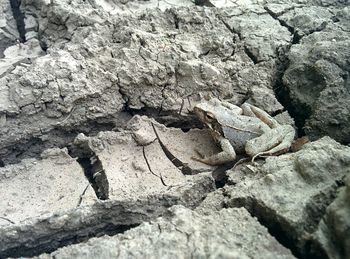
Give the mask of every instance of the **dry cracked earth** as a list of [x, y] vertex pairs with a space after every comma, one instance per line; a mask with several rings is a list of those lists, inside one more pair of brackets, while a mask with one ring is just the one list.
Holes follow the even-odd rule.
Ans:
[[[347, 0], [62, 0], [0, 0], [0, 257], [73, 258], [350, 258], [350, 4]], [[258, 159], [256, 163], [246, 162], [213, 167], [191, 160], [197, 149], [208, 155], [220, 151], [209, 132], [191, 112], [193, 105], [212, 96], [238, 105], [248, 102], [263, 109], [281, 123], [295, 126], [299, 139], [288, 154]]]

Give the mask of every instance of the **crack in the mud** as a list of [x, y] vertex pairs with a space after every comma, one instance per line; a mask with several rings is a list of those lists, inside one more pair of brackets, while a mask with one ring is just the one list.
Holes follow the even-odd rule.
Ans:
[[152, 175], [153, 175], [160, 179], [160, 180], [163, 185], [164, 186], [168, 186], [164, 181], [164, 180], [161, 173], [159, 174], [161, 175], [156, 175], [158, 174], [154, 173], [152, 169], [145, 153], [145, 148], [144, 145], [142, 149], [143, 153], [143, 156], [148, 168]]
[[[317, 258], [316, 251], [310, 251], [309, 247], [313, 245], [311, 240], [306, 239], [299, 241], [302, 239], [301, 234], [297, 232], [296, 227], [292, 225], [282, 216], [272, 209], [265, 205], [263, 201], [259, 201], [252, 197], [239, 197], [231, 199], [227, 206], [230, 207], [243, 207], [264, 226], [267, 228], [269, 233], [282, 245], [290, 250], [295, 257], [300, 258]], [[336, 180], [334, 184], [327, 189], [322, 191], [318, 196], [314, 196], [306, 206], [305, 209], [306, 217], [307, 221], [301, 226], [304, 230], [304, 234], [312, 234], [316, 229], [323, 216], [325, 215], [327, 207], [332, 203], [337, 196], [336, 194], [338, 189], [344, 185], [343, 180]]]
[[[303, 108], [300, 104], [297, 111], [295, 104], [294, 106], [288, 89], [283, 82], [283, 78], [286, 70], [287, 70], [289, 65], [288, 54], [289, 50], [291, 46], [289, 46], [286, 50], [282, 51], [278, 55], [277, 63], [276, 64], [278, 68], [277, 70], [276, 77], [273, 87], [274, 92], [277, 99], [283, 106], [287, 110], [289, 115], [294, 119], [295, 125], [297, 129], [298, 136], [301, 137], [305, 135], [304, 129], [305, 122], [311, 114], [310, 108], [303, 104]], [[303, 111], [302, 115], [298, 110]]]
[[209, 1], [211, 0], [194, 0], [195, 5], [200, 6], [210, 7], [214, 7], [216, 6]]
[[218, 19], [219, 17], [219, 19], [224, 25], [233, 35], [237, 35], [240, 41], [241, 39], [242, 41], [242, 35], [238, 32], [234, 30], [234, 28], [229, 25], [224, 19], [225, 18], [223, 18], [219, 16]]
[[184, 163], [174, 156], [164, 144], [161, 140], [157, 131], [156, 130], [154, 125], [152, 124], [153, 129], [159, 143], [162, 149], [166, 156], [174, 166], [175, 166], [181, 171], [183, 175], [192, 175], [197, 174], [202, 172], [199, 170], [191, 169], [188, 165]]
[[88, 184], [87, 185], [80, 196], [79, 199], [77, 207], [79, 207], [81, 204], [83, 200], [85, 194], [88, 189], [88, 188], [90, 185], [90, 183]]
[[1, 158], [0, 161], [0, 167], [5, 167], [5, 164]]
[[[57, 127], [49, 131], [44, 133], [39, 137], [32, 137], [28, 139], [24, 139], [15, 144], [3, 147], [0, 151], [0, 154], [3, 165], [15, 164], [19, 163], [24, 159], [33, 158], [40, 159], [40, 156], [43, 151], [50, 148], [70, 148], [74, 140], [79, 133], [83, 133], [88, 136], [92, 136], [97, 135], [98, 132], [103, 131], [109, 131], [113, 129], [116, 125], [110, 120], [106, 119], [106, 122], [95, 122], [93, 121], [87, 122], [75, 127], [75, 128], [67, 126], [63, 127]], [[0, 165], [1, 168], [1, 162]]]
[[[303, 258], [299, 250], [297, 249], [295, 240], [294, 240], [284, 233], [281, 227], [281, 225], [289, 226], [290, 230], [289, 235], [295, 236], [293, 229], [283, 217], [278, 217], [274, 211], [265, 205], [260, 203], [253, 198], [249, 197], [245, 197], [243, 198], [236, 198], [233, 202], [233, 204], [226, 204], [227, 207], [244, 208], [249, 212], [251, 216], [257, 219], [260, 224], [267, 228], [268, 232], [283, 246], [290, 250], [295, 257], [299, 258]], [[274, 215], [274, 217], [269, 218], [269, 215]]]
[[12, 224], [15, 224], [15, 222], [5, 217], [0, 216], [0, 219], [2, 219]]
[[[89, 148], [85, 144], [83, 152], [82, 151], [83, 155], [79, 154], [77, 161], [83, 169], [86, 177], [89, 181], [95, 192], [97, 197], [101, 200], [105, 200], [109, 198], [109, 183], [104, 169], [100, 160], [96, 154]], [[73, 152], [77, 152], [76, 150]]]
[[[31, 257], [38, 256], [44, 253], [49, 254], [62, 247], [84, 242], [93, 237], [104, 235], [112, 236], [123, 233], [128, 230], [139, 226], [139, 224], [127, 225], [120, 225], [116, 226], [112, 224], [110, 224], [101, 229], [95, 233], [91, 233], [87, 235], [83, 236], [72, 234], [64, 239], [59, 239], [59, 241], [53, 242], [49, 244], [45, 243], [46, 244], [41, 244], [35, 247], [29, 247], [25, 244], [6, 250], [0, 253], [0, 258], [4, 258], [11, 257], [15, 258], [20, 257]], [[47, 237], [47, 240], [56, 240], [52, 237]]]
[[[164, 214], [168, 208], [176, 204], [181, 204], [185, 202], [180, 200], [179, 197], [166, 195], [151, 195], [146, 198], [142, 198], [135, 200], [125, 200], [121, 201], [115, 200], [94, 203], [93, 205], [80, 207], [60, 214], [54, 214], [47, 218], [41, 218], [34, 221], [23, 222], [21, 225], [12, 225], [7, 227], [7, 231], [2, 233], [0, 237], [0, 258], [31, 256], [37, 256], [43, 253], [50, 253], [61, 247], [86, 241], [90, 238], [105, 235], [111, 236], [122, 233], [141, 224], [143, 222], [152, 220]], [[200, 200], [196, 200], [195, 202], [196, 206]], [[18, 236], [13, 236], [13, 233], [18, 233]]]
[[293, 103], [291, 98], [289, 92], [288, 88], [284, 85], [283, 81], [283, 77], [285, 73], [289, 66], [288, 54], [292, 46], [299, 43], [300, 39], [299, 35], [295, 31], [295, 29], [279, 18], [279, 14], [275, 13], [266, 6], [263, 7], [269, 15], [275, 20], [279, 22], [281, 26], [285, 27], [291, 34], [293, 38], [288, 46], [283, 49], [280, 48], [276, 53], [277, 57], [277, 69], [276, 78], [273, 87], [274, 92], [277, 99], [285, 108], [293, 119], [298, 130], [298, 136], [300, 137], [305, 135], [303, 128], [306, 120], [310, 116], [310, 112], [308, 107], [300, 108], [300, 110], [303, 110], [304, 114], [297, 113], [296, 107]]
[[247, 46], [244, 46], [244, 51], [246, 54], [250, 59], [253, 63], [255, 65], [259, 63], [258, 59], [255, 56]]
[[281, 26], [287, 28], [288, 31], [292, 34], [293, 38], [291, 42], [292, 46], [293, 44], [297, 44], [299, 43], [301, 39], [300, 34], [299, 36], [297, 32], [296, 34], [295, 28], [289, 25], [284, 21], [279, 18], [277, 14], [276, 14], [266, 6], [264, 8], [269, 15], [275, 20], [279, 22]]
[[24, 18], [24, 14], [20, 11], [21, 0], [10, 0], [10, 5], [12, 10], [13, 16], [16, 22], [17, 28], [19, 35], [19, 41], [23, 43], [24, 42], [26, 41], [25, 34], [26, 34], [25, 27]]

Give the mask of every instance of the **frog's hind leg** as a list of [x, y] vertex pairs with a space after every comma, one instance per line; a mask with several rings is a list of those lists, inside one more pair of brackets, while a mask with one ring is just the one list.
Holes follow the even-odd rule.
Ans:
[[261, 109], [257, 107], [247, 103], [243, 103], [241, 107], [244, 115], [252, 117], [255, 117], [259, 119], [271, 128], [276, 128], [280, 126], [280, 124], [271, 116], [268, 113]]
[[236, 158], [236, 154], [230, 142], [226, 139], [222, 137], [218, 140], [221, 147], [222, 151], [216, 154], [206, 157], [190, 157], [194, 160], [210, 165], [218, 165], [226, 163], [232, 161]]
[[276, 128], [272, 129], [268, 132], [265, 133], [259, 137], [248, 141], [245, 147], [246, 153], [252, 157], [252, 161], [259, 156], [264, 155], [271, 155], [280, 154], [284, 153], [288, 151], [294, 139], [295, 135], [295, 131], [293, 127], [289, 125], [281, 125]]

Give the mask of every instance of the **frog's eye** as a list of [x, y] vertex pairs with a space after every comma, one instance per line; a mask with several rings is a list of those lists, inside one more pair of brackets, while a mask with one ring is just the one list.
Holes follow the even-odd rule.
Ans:
[[208, 121], [212, 121], [214, 119], [214, 115], [211, 113], [206, 113], [206, 118]]

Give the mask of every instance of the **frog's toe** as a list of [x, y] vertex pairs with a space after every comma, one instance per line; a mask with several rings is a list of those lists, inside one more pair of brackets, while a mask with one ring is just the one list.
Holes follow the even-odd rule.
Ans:
[[200, 163], [208, 164], [207, 159], [207, 158], [203, 156], [204, 157], [191, 156], [191, 159], [195, 161], [202, 162]]
[[205, 156], [202, 152], [202, 151], [197, 148], [194, 148], [195, 153], [202, 159], [206, 158], [205, 157]]

